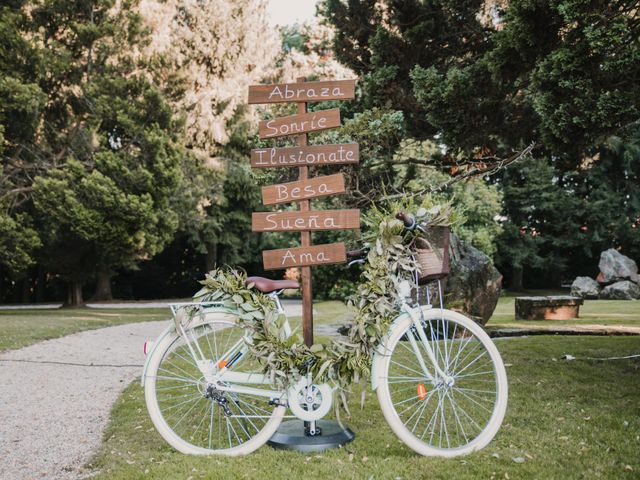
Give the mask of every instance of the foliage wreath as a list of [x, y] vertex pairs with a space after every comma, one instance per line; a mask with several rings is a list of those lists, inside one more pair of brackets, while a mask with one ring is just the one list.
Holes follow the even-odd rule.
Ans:
[[[399, 313], [400, 300], [411, 294], [409, 280], [420, 267], [411, 259], [412, 243], [420, 234], [418, 230], [407, 230], [402, 223], [387, 211], [373, 209], [364, 220], [369, 232], [364, 238], [371, 246], [353, 304], [357, 307], [357, 313], [347, 334], [327, 344], [314, 344], [309, 347], [302, 342], [299, 334], [287, 336], [284, 329], [284, 317], [278, 314], [274, 300], [253, 288], [253, 284], [245, 285], [246, 273], [228, 268], [211, 270], [202, 282], [203, 288], [193, 297], [199, 302], [217, 301], [238, 312], [238, 324], [252, 332], [252, 341], [249, 345], [250, 350], [261, 363], [274, 386], [283, 389], [297, 382], [300, 376], [310, 373], [316, 383], [329, 382], [336, 386], [346, 408], [346, 393], [351, 384], [368, 380], [374, 352], [387, 332], [391, 322]], [[418, 209], [415, 215], [418, 222], [429, 220], [430, 224], [449, 224], [455, 215], [449, 204]]]

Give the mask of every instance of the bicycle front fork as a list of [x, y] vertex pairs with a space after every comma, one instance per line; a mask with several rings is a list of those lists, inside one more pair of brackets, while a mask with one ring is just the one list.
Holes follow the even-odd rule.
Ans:
[[[435, 384], [440, 379], [446, 382], [450, 381], [449, 376], [443, 371], [438, 362], [430, 342], [426, 335], [425, 328], [425, 324], [421, 306], [412, 307], [405, 303], [401, 309], [410, 316], [414, 329], [408, 329], [406, 335], [418, 361], [420, 367], [427, 378]], [[427, 359], [432, 366], [436, 374], [432, 374], [426, 364], [422, 351], [426, 352]], [[418, 340], [422, 343], [423, 349], [419, 349]], [[414, 335], [413, 330], [418, 334], [418, 339]], [[446, 334], [444, 340], [446, 343]]]

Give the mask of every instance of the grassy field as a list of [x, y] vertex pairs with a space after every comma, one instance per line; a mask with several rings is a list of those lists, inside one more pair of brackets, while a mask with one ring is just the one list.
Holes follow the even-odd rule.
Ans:
[[[494, 441], [484, 450], [468, 457], [449, 460], [423, 458], [414, 454], [396, 439], [382, 418], [374, 392], [367, 391], [364, 410], [357, 406], [360, 391], [354, 391], [351, 418], [346, 422], [357, 434], [356, 440], [345, 448], [316, 454], [275, 451], [266, 446], [250, 456], [236, 459], [191, 457], [176, 453], [159, 436], [149, 421], [139, 383], [132, 384], [118, 400], [103, 445], [89, 465], [102, 479], [167, 478], [243, 478], [280, 479], [286, 476], [317, 478], [417, 479], [424, 478], [640, 478], [640, 363], [640, 359], [601, 361], [584, 358], [620, 356], [640, 353], [640, 337], [534, 337], [496, 340], [507, 365], [510, 385], [509, 409], [502, 429]], [[169, 315], [166, 309], [58, 309], [54, 310], [0, 310], [0, 351], [83, 330], [130, 322], [166, 319]], [[581, 319], [550, 323], [566, 325], [577, 324], [640, 325], [640, 302], [587, 301], [581, 310]], [[321, 334], [323, 327], [349, 320], [351, 314], [340, 301], [315, 304], [317, 334]], [[547, 325], [551, 322], [514, 322], [513, 297], [500, 298], [496, 313], [488, 325]], [[573, 361], [561, 360], [566, 353], [578, 358]], [[292, 318], [293, 327], [300, 324], [300, 318]]]
[[[534, 337], [496, 340], [507, 366], [510, 386], [509, 408], [503, 427], [492, 443], [482, 451], [467, 457], [448, 460], [419, 457], [399, 442], [382, 418], [375, 394], [368, 390], [363, 411], [355, 404], [360, 392], [354, 392], [351, 418], [346, 422], [357, 434], [356, 440], [344, 448], [316, 454], [276, 451], [266, 445], [250, 456], [239, 458], [198, 458], [175, 453], [157, 434], [147, 415], [141, 387], [136, 383], [131, 385], [116, 403], [102, 448], [88, 466], [100, 472], [96, 478], [106, 479], [165, 478], [217, 479], [256, 478], [263, 480], [289, 478], [383, 479], [458, 478], [512, 479], [525, 478], [557, 479], [578, 478], [637, 478], [640, 474], [640, 359], [603, 361], [588, 360], [584, 357], [608, 357], [640, 353], [640, 337]], [[561, 360], [564, 353], [577, 357], [574, 361]]]
[[84, 308], [70, 309], [0, 310], [0, 351], [18, 348], [40, 341], [59, 337], [80, 331], [127, 323], [167, 319], [171, 317], [168, 309], [155, 308], [151, 309], [132, 308], [128, 309], [100, 309]]

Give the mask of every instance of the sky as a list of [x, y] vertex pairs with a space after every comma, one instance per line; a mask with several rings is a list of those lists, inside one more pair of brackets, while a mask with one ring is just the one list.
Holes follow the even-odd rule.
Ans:
[[295, 23], [313, 19], [315, 11], [315, 6], [318, 0], [267, 0], [267, 9], [270, 25], [290, 25]]

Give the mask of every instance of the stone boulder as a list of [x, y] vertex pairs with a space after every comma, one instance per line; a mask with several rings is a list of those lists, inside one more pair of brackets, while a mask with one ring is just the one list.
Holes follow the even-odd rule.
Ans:
[[599, 263], [598, 265], [601, 273], [602, 283], [607, 284], [621, 280], [638, 279], [638, 268], [635, 261], [613, 249], [609, 249], [602, 252]]
[[452, 235], [451, 242], [451, 262], [450, 273], [446, 282], [446, 303], [448, 307], [462, 312], [484, 325], [489, 320], [495, 309], [502, 289], [502, 276], [493, 264], [490, 258], [479, 250]]
[[640, 286], [628, 280], [624, 280], [612, 284], [604, 288], [600, 293], [599, 298], [609, 300], [633, 300], [640, 299]]
[[595, 280], [589, 277], [583, 276], [578, 276], [574, 281], [571, 286], [571, 295], [582, 298], [594, 299], [598, 298], [600, 291], [600, 287], [599, 283]]

